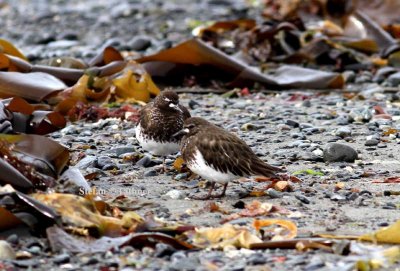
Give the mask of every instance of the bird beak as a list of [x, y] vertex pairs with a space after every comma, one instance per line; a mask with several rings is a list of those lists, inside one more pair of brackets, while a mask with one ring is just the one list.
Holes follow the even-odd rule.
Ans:
[[171, 103], [170, 102], [169, 107], [181, 112], [183, 112], [179, 106], [178, 104]]
[[179, 131], [173, 135], [171, 136], [174, 138], [180, 138], [180, 137], [189, 133], [189, 129], [185, 128], [187, 129], [183, 129]]

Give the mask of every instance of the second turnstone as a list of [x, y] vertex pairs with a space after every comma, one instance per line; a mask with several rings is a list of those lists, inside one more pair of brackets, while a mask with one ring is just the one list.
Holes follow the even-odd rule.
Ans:
[[174, 91], [163, 91], [155, 98], [153, 102], [149, 103], [141, 109], [139, 122], [136, 128], [136, 138], [143, 149], [154, 155], [161, 156], [166, 156], [175, 153], [179, 151], [179, 139], [171, 136], [182, 129], [185, 119], [190, 117], [189, 111], [183, 106], [179, 104], [179, 97]]
[[[283, 169], [269, 165], [260, 159], [243, 140], [219, 127], [201, 118], [193, 117], [186, 120], [183, 129], [174, 136], [179, 137], [183, 135], [181, 143], [181, 152], [184, 160], [188, 167], [191, 171], [212, 182], [209, 192], [206, 197], [195, 199], [204, 199], [224, 197], [228, 183], [240, 177], [259, 175], [267, 177], [280, 178], [275, 174], [284, 170]], [[224, 185], [222, 193], [216, 196], [211, 195], [216, 183], [220, 183]]]

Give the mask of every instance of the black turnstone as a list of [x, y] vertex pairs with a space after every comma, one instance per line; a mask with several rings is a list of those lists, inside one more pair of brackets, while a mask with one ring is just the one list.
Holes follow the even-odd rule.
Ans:
[[175, 153], [179, 151], [179, 139], [171, 136], [182, 129], [185, 119], [190, 117], [189, 111], [183, 106], [179, 104], [179, 97], [174, 91], [162, 91], [154, 100], [154, 101], [144, 106], [140, 112], [140, 119], [136, 129], [136, 137], [143, 149], [154, 155], [161, 156], [166, 156]]
[[[201, 118], [195, 117], [186, 119], [182, 130], [174, 135], [179, 138], [183, 135], [181, 143], [181, 152], [184, 160], [188, 167], [191, 171], [212, 182], [210, 190], [206, 197], [195, 199], [208, 199], [211, 197], [217, 198], [224, 197], [228, 183], [233, 180], [243, 177], [258, 175], [275, 178], [280, 178], [275, 174], [284, 170], [283, 169], [269, 165], [260, 159], [243, 140], [219, 127]], [[220, 183], [224, 185], [221, 195], [211, 196], [216, 183]]]

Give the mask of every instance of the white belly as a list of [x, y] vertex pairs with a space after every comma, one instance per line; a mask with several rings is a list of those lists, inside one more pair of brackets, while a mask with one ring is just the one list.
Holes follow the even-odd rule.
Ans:
[[153, 140], [150, 139], [144, 135], [141, 127], [139, 123], [136, 129], [136, 137], [139, 143], [143, 149], [149, 152], [154, 155], [163, 156], [176, 153], [178, 152], [180, 147], [178, 143], [174, 142], [157, 142]]
[[203, 178], [210, 181], [220, 183], [225, 183], [229, 182], [238, 178], [238, 177], [233, 174], [230, 172], [226, 173], [220, 172], [211, 167], [206, 164], [202, 154], [201, 154], [199, 150], [196, 150], [196, 155], [195, 153], [194, 159], [191, 163], [187, 165], [190, 170], [195, 173], [199, 175]]

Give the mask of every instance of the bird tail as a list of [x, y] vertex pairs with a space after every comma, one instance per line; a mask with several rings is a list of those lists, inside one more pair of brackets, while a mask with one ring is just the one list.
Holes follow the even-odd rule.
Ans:
[[266, 163], [261, 160], [258, 160], [252, 164], [251, 168], [254, 175], [259, 175], [267, 177], [278, 177], [277, 173], [285, 172], [286, 170], [283, 168], [272, 166]]

